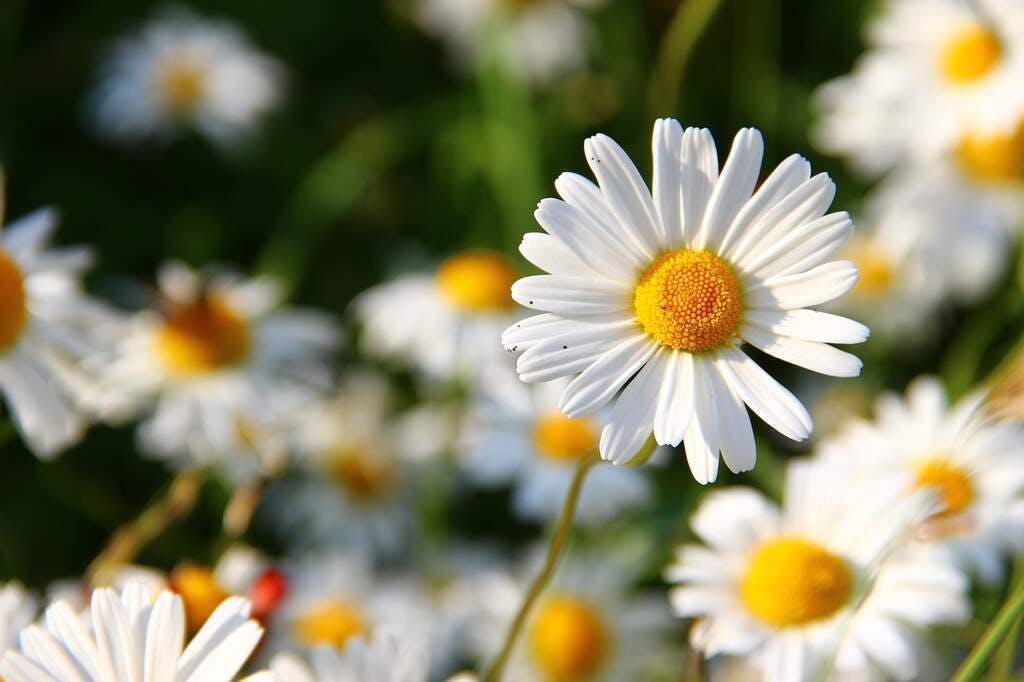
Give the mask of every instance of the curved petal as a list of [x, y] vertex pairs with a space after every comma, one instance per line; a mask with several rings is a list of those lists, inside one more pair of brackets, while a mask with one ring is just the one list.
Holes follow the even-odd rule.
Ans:
[[664, 379], [667, 367], [667, 360], [671, 354], [662, 348], [658, 350], [622, 391], [609, 415], [609, 422], [602, 431], [600, 442], [600, 456], [616, 465], [626, 464], [638, 453], [651, 433], [654, 413], [659, 389]]
[[655, 123], [652, 144], [654, 167], [652, 190], [654, 202], [664, 229], [664, 236], [666, 247], [672, 250], [682, 245], [683, 233], [681, 206], [682, 184], [681, 168], [682, 160], [683, 130], [678, 121], [671, 119], [658, 119]]
[[780, 163], [765, 180], [736, 216], [719, 246], [719, 253], [734, 261], [736, 257], [736, 246], [745, 243], [756, 244], [764, 234], [753, 230], [755, 225], [761, 225], [764, 230], [770, 229], [770, 224], [760, 222], [760, 218], [769, 210], [798, 187], [809, 180], [811, 172], [810, 163], [795, 153]]
[[512, 285], [512, 299], [526, 307], [562, 315], [588, 315], [617, 312], [628, 310], [632, 304], [627, 290], [611, 282], [579, 277], [566, 277], [551, 275], [535, 275], [520, 279]]
[[744, 293], [746, 306], [752, 309], [792, 309], [805, 308], [830, 301], [841, 296], [851, 289], [859, 278], [859, 273], [855, 265], [848, 261], [835, 261], [823, 264], [805, 272], [774, 277], [749, 287]]
[[790, 391], [780, 384], [747, 355], [737, 348], [728, 348], [720, 352], [714, 361], [722, 376], [739, 398], [767, 424], [792, 440], [803, 441], [813, 430], [813, 422], [805, 407]]
[[609, 351], [572, 381], [564, 390], [560, 400], [560, 409], [571, 419], [591, 413], [605, 405], [619, 390], [656, 352], [658, 346], [645, 335], [637, 334], [636, 336], [620, 343]]
[[732, 148], [708, 202], [699, 233], [694, 238], [694, 247], [698, 249], [707, 248], [717, 252], [731, 224], [746, 202], [750, 199], [760, 173], [764, 145], [760, 132], [752, 128], [742, 129], [736, 134]]
[[749, 324], [774, 334], [802, 339], [808, 341], [827, 343], [854, 344], [866, 341], [870, 334], [868, 327], [856, 321], [840, 316], [808, 309], [798, 309], [782, 311], [750, 310], [745, 315], [745, 321]]
[[740, 336], [767, 354], [795, 365], [830, 376], [843, 377], [854, 377], [859, 375], [863, 365], [860, 359], [853, 355], [826, 344], [789, 337], [780, 336], [751, 325], [746, 325], [741, 329]]
[[665, 377], [657, 400], [653, 428], [656, 441], [661, 445], [678, 446], [682, 441], [694, 411], [694, 359], [692, 354], [683, 352], [672, 352], [667, 362]]

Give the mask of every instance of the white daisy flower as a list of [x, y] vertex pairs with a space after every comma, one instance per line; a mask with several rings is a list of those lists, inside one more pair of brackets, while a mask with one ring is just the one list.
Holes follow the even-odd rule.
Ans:
[[[596, 453], [603, 423], [598, 417], [567, 418], [558, 409], [559, 397], [568, 382], [557, 381], [537, 386], [527, 386], [516, 381], [509, 368], [503, 367], [514, 381], [502, 381], [501, 400], [481, 398], [472, 403], [461, 440], [461, 466], [471, 480], [483, 485], [514, 484], [512, 503], [517, 515], [527, 520], [546, 521], [558, 516], [580, 459]], [[577, 519], [580, 524], [600, 524], [608, 521], [624, 510], [643, 505], [653, 495], [650, 484], [643, 471], [603, 465], [595, 468], [588, 474], [579, 498]]]
[[[113, 313], [82, 290], [79, 279], [92, 263], [92, 252], [83, 246], [49, 250], [48, 244], [57, 226], [57, 214], [48, 208], [32, 213], [6, 227], [0, 238], [0, 388], [13, 422], [28, 447], [40, 458], [50, 458], [81, 438], [87, 422], [82, 414], [81, 403], [91, 391], [95, 377], [82, 369], [81, 360], [93, 353], [101, 342], [97, 332], [114, 320]], [[0, 225], [3, 217], [3, 193], [0, 187]]]
[[593, 36], [584, 10], [600, 4], [600, 0], [419, 0], [418, 20], [425, 29], [444, 38], [459, 64], [469, 68], [489, 59], [499, 59], [503, 66], [519, 77], [541, 83], [585, 66]]
[[354, 638], [340, 651], [330, 647], [319, 647], [311, 652], [309, 664], [302, 658], [293, 654], [284, 653], [274, 657], [270, 669], [280, 682], [426, 682], [428, 667], [424, 650], [414, 642], [384, 629], [377, 632], [368, 640], [362, 636]]
[[[0, 673], [7, 682], [129, 682], [143, 678], [152, 679], [202, 679], [211, 682], [231, 682], [253, 651], [262, 636], [262, 628], [249, 617], [249, 603], [236, 597], [224, 603], [205, 626], [185, 647], [185, 616], [181, 598], [165, 591], [155, 600], [144, 585], [130, 585], [121, 593], [105, 588], [94, 591], [91, 606], [91, 630], [67, 603], [57, 601], [47, 609], [42, 623], [30, 626], [20, 633], [20, 650], [8, 651], [0, 662]], [[253, 675], [249, 680], [266, 680]]]
[[937, 544], [949, 551], [964, 567], [976, 571], [985, 582], [996, 583], [1002, 578], [1004, 557], [1024, 549], [1024, 429], [1016, 421], [994, 421], [979, 411], [985, 396], [978, 392], [949, 407], [943, 387], [934, 378], [920, 378], [909, 386], [905, 400], [889, 393], [877, 402], [875, 422], [856, 421], [834, 438], [821, 443], [822, 456], [842, 461], [858, 461], [860, 467], [876, 477], [895, 470], [903, 472], [917, 488], [933, 489], [942, 498], [943, 509], [928, 519], [914, 536], [921, 543]]
[[32, 623], [36, 618], [38, 607], [36, 598], [20, 583], [12, 581], [0, 585], [0, 656], [4, 652], [18, 646], [17, 636], [20, 631]]
[[819, 104], [825, 113], [815, 137], [823, 149], [850, 157], [857, 167], [868, 173], [878, 173], [908, 159], [929, 160], [961, 143], [967, 137], [1010, 133], [1024, 112], [1024, 97], [1018, 84], [1024, 75], [1024, 6], [1012, 0], [897, 0], [888, 3], [882, 15], [871, 26], [868, 33], [870, 49], [851, 75], [826, 84], [819, 93]]
[[740, 130], [720, 175], [715, 144], [708, 130], [684, 129], [672, 119], [655, 123], [653, 196], [625, 152], [604, 134], [588, 139], [584, 147], [599, 187], [579, 175], [563, 174], [555, 183], [564, 200], [543, 199], [535, 215], [548, 234], [526, 234], [520, 251], [548, 274], [520, 279], [511, 289], [515, 301], [544, 312], [512, 326], [502, 337], [506, 348], [523, 351], [516, 366], [522, 380], [535, 383], [577, 374], [561, 395], [560, 408], [569, 417], [578, 419], [613, 403], [600, 440], [601, 456], [617, 464], [628, 462], [652, 432], [658, 444], [684, 444], [692, 473], [701, 484], [717, 477], [719, 450], [731, 471], [751, 470], [755, 460], [754, 438], [744, 403], [776, 430], [798, 441], [810, 434], [812, 422], [804, 406], [739, 348], [745, 342], [785, 361], [832, 376], [857, 376], [862, 364], [856, 357], [826, 344], [862, 342], [869, 330], [857, 322], [809, 309], [843, 295], [859, 276], [853, 263], [830, 260], [853, 232], [847, 213], [825, 214], [833, 198], [835, 186], [824, 173], [811, 178], [809, 163], [797, 155], [789, 157], [757, 187], [764, 143], [758, 130]]
[[221, 145], [236, 143], [255, 128], [260, 119], [279, 103], [284, 72], [277, 61], [257, 51], [238, 26], [228, 21], [201, 19], [180, 6], [160, 14], [135, 34], [124, 37], [116, 43], [101, 68], [99, 82], [89, 104], [96, 129], [107, 137], [126, 143], [148, 138], [166, 138], [186, 127], [192, 127]]
[[332, 318], [315, 311], [281, 308], [281, 290], [276, 282], [264, 278], [246, 279], [223, 273], [206, 278], [183, 265], [172, 262], [159, 271], [160, 311], [142, 311], [122, 326], [122, 335], [104, 370], [106, 390], [96, 407], [106, 418], [121, 418], [152, 408], [152, 415], [140, 426], [140, 445], [145, 451], [180, 465], [220, 463], [237, 477], [280, 467], [287, 447], [282, 435], [303, 410], [321, 395], [329, 379], [328, 355], [338, 346], [339, 334]]
[[514, 318], [518, 308], [508, 292], [518, 274], [509, 258], [495, 251], [472, 250], [455, 255], [440, 265], [433, 274], [408, 275], [370, 289], [355, 301], [355, 310], [363, 326], [362, 349], [368, 356], [408, 362], [432, 379], [470, 379], [480, 368], [489, 366], [501, 355], [500, 346], [494, 341]]
[[[552, 584], [538, 600], [523, 630], [523, 635], [506, 668], [505, 679], [519, 681], [555, 682], [583, 680], [594, 682], [660, 679], [657, 675], [669, 672], [682, 642], [671, 642], [672, 618], [662, 599], [634, 593], [636, 573], [618, 561], [570, 554], [561, 564]], [[523, 598], [525, 576], [491, 571], [477, 577], [478, 602], [480, 611], [474, 633], [480, 659], [487, 662], [499, 648]], [[539, 562], [531, 559], [524, 564], [533, 570]]]
[[872, 488], [851, 486], [849, 468], [815, 462], [790, 465], [782, 509], [753, 489], [735, 487], [708, 494], [690, 522], [704, 544], [681, 547], [665, 578], [678, 585], [669, 595], [678, 616], [698, 618], [691, 631], [691, 645], [709, 658], [721, 654], [746, 657], [769, 680], [784, 682], [815, 681], [831, 665], [836, 672], [873, 680], [878, 673], [901, 680], [917, 679], [918, 662], [914, 654], [919, 627], [964, 621], [969, 614], [966, 577], [941, 556], [922, 558], [900, 552], [915, 523], [932, 508], [930, 495], [905, 496], [906, 479], [899, 475], [877, 480]]

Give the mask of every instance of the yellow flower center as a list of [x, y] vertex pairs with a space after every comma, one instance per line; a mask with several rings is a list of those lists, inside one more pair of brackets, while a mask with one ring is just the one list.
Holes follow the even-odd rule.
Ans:
[[192, 112], [198, 105], [204, 95], [205, 85], [205, 73], [202, 65], [197, 59], [182, 55], [168, 58], [161, 68], [158, 77], [158, 88], [167, 110], [176, 115], [183, 115]]
[[1024, 180], [1024, 120], [1023, 118], [1011, 132], [986, 136], [978, 135], [968, 135], [961, 140], [956, 150], [957, 158], [961, 166], [967, 174], [979, 182], [991, 184], [1005, 184]]
[[577, 598], [553, 595], [539, 609], [532, 628], [530, 640], [533, 655], [546, 680], [553, 682], [579, 682], [590, 679], [598, 673], [608, 656], [611, 644], [610, 634], [602, 616], [594, 607]]
[[372, 449], [356, 448], [344, 448], [332, 453], [329, 460], [329, 474], [336, 484], [357, 500], [366, 502], [378, 499], [390, 490], [395, 479], [395, 469], [393, 463], [388, 459], [375, 453]]
[[761, 621], [776, 627], [801, 626], [833, 615], [849, 601], [853, 587], [853, 576], [848, 566], [842, 559], [816, 544], [797, 538], [779, 538], [763, 544], [754, 551], [740, 585], [740, 595], [748, 610]]
[[664, 254], [654, 261], [642, 275], [634, 292], [634, 307], [638, 321], [647, 333], [662, 344], [673, 349], [696, 353], [708, 351], [728, 342], [735, 334], [743, 313], [743, 295], [739, 280], [728, 264], [711, 252], [684, 249]]
[[559, 412], [554, 412], [538, 419], [535, 425], [533, 434], [535, 446], [538, 452], [549, 459], [561, 462], [574, 461], [597, 450], [599, 434], [596, 424], [589, 418], [570, 419]]
[[347, 642], [354, 637], [367, 634], [368, 628], [361, 610], [356, 604], [339, 599], [329, 599], [316, 605], [293, 623], [293, 632], [296, 639], [308, 646], [329, 645], [342, 650]]
[[231, 595], [218, 582], [212, 570], [198, 565], [187, 564], [177, 567], [171, 574], [170, 583], [172, 587], [181, 597], [184, 603], [188, 632], [196, 633], [221, 603]]
[[221, 298], [214, 296], [207, 296], [190, 305], [179, 306], [169, 312], [157, 336], [157, 351], [164, 364], [171, 372], [181, 375], [192, 375], [213, 372], [239, 363], [246, 357], [250, 344], [250, 332], [246, 321]]
[[855, 264], [859, 272], [859, 277], [854, 289], [855, 293], [864, 298], [880, 298], [889, 292], [895, 279], [895, 273], [893, 264], [887, 252], [876, 245], [861, 240], [850, 245], [846, 250], [847, 257]]
[[26, 296], [22, 271], [15, 261], [4, 251], [0, 248], [0, 352], [9, 348], [18, 340], [26, 325], [27, 315]]
[[970, 25], [959, 30], [948, 39], [942, 48], [940, 56], [940, 70], [947, 81], [959, 85], [964, 85], [976, 82], [991, 72], [997, 65], [1002, 55], [1002, 45], [993, 31], [981, 25]]
[[970, 506], [975, 496], [974, 487], [970, 476], [961, 468], [941, 457], [936, 457], [925, 460], [918, 466], [915, 487], [920, 488], [932, 488], [940, 497], [944, 508], [933, 518], [947, 518], [958, 514]]
[[514, 303], [511, 297], [511, 287], [517, 278], [517, 273], [507, 258], [498, 252], [482, 250], [477, 250], [455, 255], [442, 264], [436, 274], [437, 282], [442, 292], [452, 305], [461, 310], [476, 313], [502, 311], [513, 307]]

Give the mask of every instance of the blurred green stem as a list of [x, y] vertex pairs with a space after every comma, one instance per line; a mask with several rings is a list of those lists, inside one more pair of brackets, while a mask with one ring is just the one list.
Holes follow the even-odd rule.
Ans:
[[[992, 682], [1005, 682], [1010, 679], [1016, 657], [1017, 643], [1021, 626], [1021, 613], [1018, 613], [1016, 618], [1013, 622], [1005, 640], [994, 655], [991, 669], [988, 678]], [[1013, 572], [1008, 592], [1013, 593], [1024, 583], [1024, 555], [1018, 555], [1014, 562]]]
[[982, 637], [953, 677], [951, 682], [974, 682], [982, 677], [986, 667], [999, 647], [1011, 632], [1017, 627], [1024, 610], [1024, 581], [1020, 581], [1014, 587], [1009, 598], [997, 614]]
[[663, 38], [651, 81], [649, 97], [653, 116], [673, 115], [678, 105], [679, 94], [685, 70], [693, 51], [711, 20], [721, 5], [723, 0], [681, 0], [679, 5]]
[[565, 547], [572, 528], [581, 490], [586, 477], [591, 468], [601, 460], [596, 452], [579, 460], [555, 528], [543, 567], [531, 584], [506, 636], [504, 643], [499, 653], [483, 678], [483, 682], [500, 682], [504, 668], [526, 623], [532, 608], [551, 580]]

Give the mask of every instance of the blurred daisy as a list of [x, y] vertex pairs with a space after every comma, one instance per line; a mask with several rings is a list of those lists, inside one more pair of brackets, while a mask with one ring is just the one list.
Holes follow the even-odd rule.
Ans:
[[976, 138], [1011, 134], [1024, 112], [1024, 96], [1018, 84], [1024, 75], [1024, 5], [1006, 0], [896, 0], [887, 4], [884, 13], [871, 25], [868, 34], [870, 49], [851, 75], [826, 84], [817, 96], [824, 115], [815, 137], [823, 149], [849, 157], [863, 171], [875, 174], [908, 159], [927, 160]]
[[[533, 386], [505, 381], [501, 400], [480, 399], [474, 402], [467, 419], [462, 441], [463, 455], [460, 462], [470, 479], [484, 485], [514, 484], [512, 503], [517, 515], [528, 520], [547, 521], [558, 516], [580, 459], [597, 454], [602, 422], [594, 417], [567, 418], [558, 410], [558, 400], [567, 382], [559, 381]], [[579, 499], [577, 519], [580, 524], [600, 524], [608, 521], [624, 510], [641, 506], [650, 499], [652, 492], [649, 482], [640, 470], [599, 465], [588, 474]]]
[[580, 68], [586, 63], [592, 37], [585, 10], [602, 3], [598, 0], [420, 0], [418, 18], [425, 29], [444, 38], [457, 60], [468, 68], [490, 59], [498, 59], [503, 66], [518, 76], [533, 81], [545, 81]]
[[17, 636], [20, 631], [32, 623], [36, 618], [38, 607], [36, 598], [20, 583], [11, 581], [0, 585], [0, 655], [9, 649], [17, 648], [18, 644]]
[[[675, 652], [681, 644], [671, 642], [672, 618], [662, 599], [634, 594], [633, 587], [636, 575], [616, 560], [591, 561], [586, 557], [569, 555], [561, 565], [553, 583], [537, 602], [525, 626], [520, 644], [509, 660], [505, 677], [510, 680], [613, 682], [656, 679], [671, 670]], [[491, 573], [477, 576], [478, 601], [482, 610], [475, 632], [481, 658], [491, 657], [499, 646], [521, 602], [525, 579], [505, 573]]]
[[938, 543], [965, 567], [976, 571], [985, 582], [996, 583], [1002, 578], [1004, 557], [1024, 549], [1024, 429], [1016, 421], [993, 421], [979, 411], [985, 395], [976, 392], [950, 408], [938, 380], [923, 377], [911, 383], [905, 400], [890, 394], [878, 399], [875, 422], [856, 421], [834, 438], [822, 443], [822, 456], [843, 461], [854, 461], [877, 477], [893, 470], [902, 471], [913, 483], [912, 488], [933, 489], [940, 497], [944, 507], [924, 523], [914, 537], [923, 543]]
[[518, 275], [511, 261], [503, 255], [495, 251], [475, 250], [461, 253], [449, 258], [432, 274], [404, 276], [364, 292], [355, 302], [357, 314], [363, 326], [362, 345], [364, 352], [373, 357], [406, 361], [430, 377], [447, 380], [471, 378], [478, 369], [494, 362], [501, 354], [497, 339], [504, 328], [513, 320], [518, 308], [508, 291]]
[[511, 289], [514, 300], [545, 313], [514, 324], [502, 337], [507, 349], [523, 351], [516, 366], [522, 380], [535, 383], [577, 374], [561, 395], [560, 408], [571, 419], [591, 415], [611, 402], [609, 420], [600, 437], [601, 456], [617, 464], [628, 462], [653, 431], [657, 444], [684, 445], [693, 476], [702, 484], [716, 479], [720, 450], [730, 471], [747, 471], [755, 465], [754, 437], [744, 403], [775, 429], [792, 439], [803, 440], [813, 427], [805, 407], [740, 349], [744, 341], [779, 359], [832, 376], [859, 375], [860, 360], [827, 344], [862, 342], [868, 328], [851, 320], [809, 309], [841, 296], [857, 282], [857, 269], [851, 262], [830, 260], [853, 232], [847, 213], [827, 213], [835, 187], [824, 173], [811, 178], [808, 161], [796, 155], [789, 157], [756, 188], [763, 151], [762, 135], [754, 129], [740, 130], [720, 175], [714, 140], [706, 129], [683, 129], [674, 119], [657, 120], [653, 138], [654, 167], [653, 196], [623, 149], [603, 134], [586, 140], [585, 150], [599, 187], [579, 175], [563, 174], [555, 183], [564, 200], [544, 199], [534, 215], [547, 233], [526, 234], [520, 251], [548, 274], [520, 279]]
[[288, 682], [426, 682], [428, 667], [424, 650], [406, 638], [400, 637], [385, 629], [374, 633], [369, 640], [361, 636], [353, 639], [340, 651], [329, 647], [316, 648], [309, 657], [309, 664], [302, 658], [293, 654], [280, 654], [272, 660], [271, 670], [279, 681]]
[[903, 496], [904, 477], [880, 478], [871, 489], [851, 487], [847, 466], [828, 466], [819, 462], [790, 465], [782, 510], [754, 489], [736, 487], [708, 494], [690, 522], [704, 544], [681, 547], [665, 578], [678, 585], [669, 595], [678, 616], [698, 618], [691, 631], [691, 646], [710, 658], [722, 654], [744, 657], [761, 670], [764, 679], [782, 682], [818, 679], [833, 661], [835, 672], [872, 680], [879, 672], [900, 680], [917, 679], [918, 662], [914, 654], [918, 628], [939, 623], [962, 622], [969, 614], [966, 579], [952, 564], [937, 558], [903, 558], [898, 552], [917, 521], [929, 510], [929, 496]]
[[100, 78], [89, 105], [96, 129], [103, 135], [124, 142], [167, 137], [185, 127], [193, 127], [219, 144], [232, 144], [253, 130], [260, 119], [278, 103], [281, 93], [283, 71], [277, 62], [255, 50], [238, 26], [228, 21], [201, 19], [179, 6], [160, 14], [140, 31], [117, 41], [100, 70]]
[[329, 379], [328, 355], [338, 346], [339, 334], [332, 319], [316, 311], [281, 308], [281, 289], [275, 281], [262, 278], [246, 279], [223, 273], [205, 277], [181, 264], [171, 263], [159, 271], [160, 310], [139, 312], [126, 325], [112, 358], [104, 369], [107, 390], [97, 408], [107, 418], [122, 418], [152, 408], [153, 414], [140, 426], [140, 445], [145, 451], [183, 466], [222, 463], [235, 477], [270, 471], [280, 466], [286, 450], [282, 435], [302, 410], [322, 394]]
[[236, 597], [224, 603], [210, 621], [185, 647], [185, 615], [180, 597], [164, 591], [155, 601], [145, 586], [132, 584], [121, 593], [103, 587], [93, 593], [91, 607], [91, 630], [65, 602], [56, 602], [47, 609], [43, 624], [30, 626], [21, 632], [21, 649], [8, 651], [0, 662], [0, 673], [7, 682], [128, 682], [144, 678], [179, 679], [202, 679], [211, 682], [231, 682], [253, 651], [262, 636], [262, 628], [249, 617], [249, 603]]
[[[50, 458], [79, 439], [86, 426], [80, 407], [96, 378], [82, 370], [81, 360], [93, 353], [102, 342], [96, 332], [114, 320], [112, 312], [81, 290], [80, 278], [93, 262], [90, 250], [84, 247], [48, 249], [48, 244], [57, 226], [55, 211], [44, 209], [32, 213], [6, 227], [0, 239], [0, 387], [11, 418], [29, 449], [42, 458]], [[0, 225], [3, 221], [3, 193], [0, 187]]]

